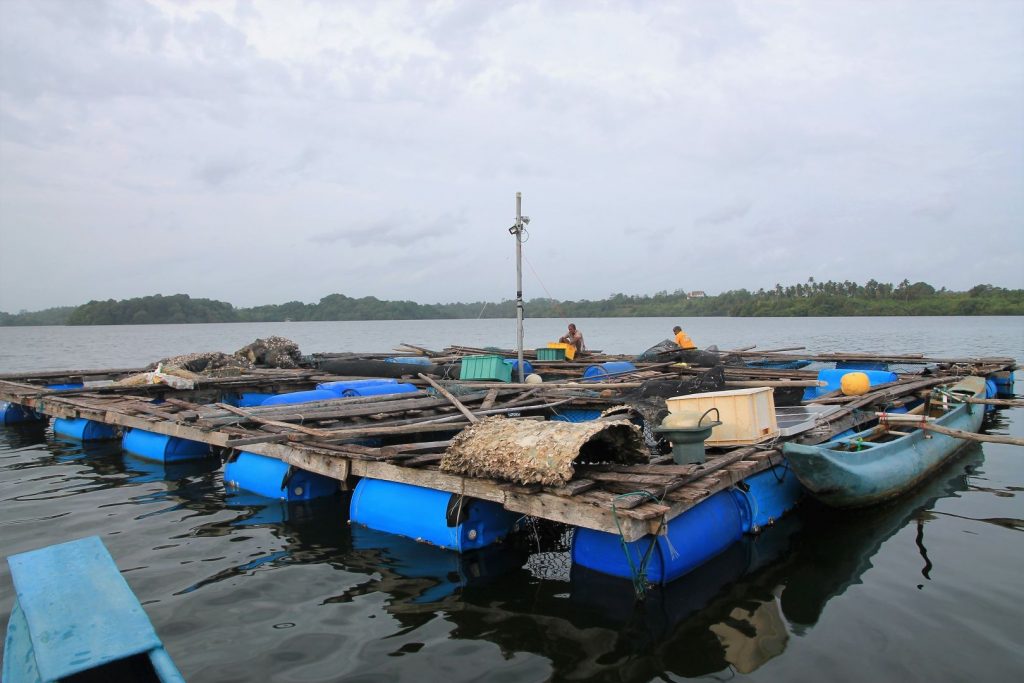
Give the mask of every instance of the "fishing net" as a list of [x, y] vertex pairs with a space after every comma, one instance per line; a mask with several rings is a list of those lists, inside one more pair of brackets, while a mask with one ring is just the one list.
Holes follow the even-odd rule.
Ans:
[[625, 405], [637, 414], [642, 422], [642, 431], [645, 445], [657, 453], [668, 452], [668, 442], [654, 434], [653, 428], [659, 426], [668, 413], [666, 399], [678, 396], [723, 390], [725, 386], [725, 377], [723, 367], [717, 366], [701, 374], [680, 379], [646, 381], [638, 388], [624, 394], [622, 398]]

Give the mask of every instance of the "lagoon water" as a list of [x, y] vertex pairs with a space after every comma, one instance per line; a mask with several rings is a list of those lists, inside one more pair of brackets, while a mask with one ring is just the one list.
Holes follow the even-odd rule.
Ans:
[[[539, 538], [514, 551], [465, 557], [347, 525], [347, 496], [297, 506], [226, 494], [218, 462], [165, 468], [123, 455], [117, 445], [88, 446], [57, 440], [45, 426], [0, 428], [0, 552], [4, 556], [95, 533], [103, 539], [186, 678], [192, 681], [510, 680], [637, 681], [685, 679], [779, 681], [930, 681], [1019, 680], [1024, 674], [1024, 449], [994, 444], [970, 445], [931, 482], [894, 504], [863, 511], [835, 513], [809, 502], [755, 539], [746, 540], [639, 606], [633, 603], [630, 584], [575, 574], [561, 545]], [[304, 352], [385, 351], [402, 342], [438, 349], [450, 344], [513, 347], [514, 320], [458, 320], [95, 327], [0, 328], [0, 372], [66, 368], [134, 367], [176, 353], [206, 350], [232, 351], [260, 336], [279, 334], [297, 340]], [[854, 350], [951, 356], [1002, 355], [1024, 360], [1024, 318], [895, 318], [741, 319], [704, 318], [680, 322], [697, 343], [725, 348], [806, 346], [808, 351]], [[636, 353], [669, 336], [674, 319], [576, 319], [590, 346], [614, 353]], [[566, 320], [526, 320], [526, 346], [539, 346], [563, 333]], [[985, 425], [993, 433], [1024, 435], [1024, 409], [996, 411]], [[0, 623], [6, 623], [13, 597], [5, 561], [0, 566]]]

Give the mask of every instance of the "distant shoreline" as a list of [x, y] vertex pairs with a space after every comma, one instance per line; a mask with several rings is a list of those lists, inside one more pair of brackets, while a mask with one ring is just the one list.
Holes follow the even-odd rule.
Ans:
[[[604, 300], [559, 301], [550, 299], [534, 299], [524, 303], [528, 318], [572, 318], [725, 317], [748, 318], [944, 316], [1024, 316], [1024, 291], [979, 284], [965, 292], [936, 289], [927, 283], [903, 281], [897, 285], [870, 280], [862, 286], [851, 282], [815, 282], [810, 278], [807, 283], [756, 291], [735, 290], [716, 295], [680, 291], [643, 296], [616, 294]], [[0, 312], [0, 326], [125, 325], [268, 322], [481, 319], [515, 319], [515, 301], [435, 304], [383, 300], [372, 297], [353, 298], [340, 294], [331, 294], [312, 305], [297, 301], [238, 309], [230, 303], [178, 294], [168, 296], [158, 295], [122, 300], [91, 301], [85, 305], [11, 314]]]

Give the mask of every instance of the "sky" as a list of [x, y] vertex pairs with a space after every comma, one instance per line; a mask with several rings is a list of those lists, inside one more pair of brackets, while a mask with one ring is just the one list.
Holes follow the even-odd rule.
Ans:
[[297, 300], [313, 303], [331, 293], [421, 302], [496, 301], [515, 297], [515, 192], [530, 220], [523, 249], [524, 296], [572, 300], [667, 291], [755, 289], [815, 280], [923, 281], [961, 291], [979, 283], [1024, 288], [1024, 1], [688, 1], [667, 2], [308, 1], [0, 0], [0, 310], [9, 311], [179, 292], [248, 306]]

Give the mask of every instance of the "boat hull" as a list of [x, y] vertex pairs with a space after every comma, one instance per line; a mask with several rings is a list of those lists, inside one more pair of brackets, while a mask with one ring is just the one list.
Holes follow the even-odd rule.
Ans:
[[[961, 439], [927, 430], [916, 429], [908, 435], [886, 443], [867, 445], [860, 451], [844, 450], [866, 431], [849, 438], [812, 446], [790, 443], [785, 444], [784, 452], [799, 480], [815, 498], [832, 507], [861, 507], [880, 503], [903, 494], [925, 480], [967, 442]], [[983, 405], [961, 403], [934, 422], [939, 426], [971, 432], [978, 432], [984, 415]], [[985, 392], [985, 380], [978, 377], [967, 377], [949, 390], [982, 398]]]

